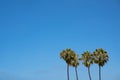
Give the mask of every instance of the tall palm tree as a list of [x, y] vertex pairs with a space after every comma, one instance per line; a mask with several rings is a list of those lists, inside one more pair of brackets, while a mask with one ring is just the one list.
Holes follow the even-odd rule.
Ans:
[[74, 52], [74, 51], [68, 48], [64, 50], [60, 53], [60, 57], [65, 60], [65, 61], [67, 64], [67, 74], [68, 80], [69, 80], [69, 66], [73, 65], [72, 64], [72, 57], [73, 59], [75, 58], [71, 56], [73, 56]]
[[106, 64], [109, 58], [107, 52], [108, 51], [106, 51], [101, 48], [98, 48], [100, 49], [96, 49], [93, 53], [94, 57], [94, 63], [98, 64], [99, 68], [99, 80], [101, 80], [101, 66], [102, 68], [105, 64], [105, 62]]
[[82, 56], [83, 57], [78, 60], [82, 60], [83, 65], [88, 68], [88, 72], [89, 78], [91, 80], [90, 67], [92, 63], [93, 65], [93, 59], [92, 55], [89, 51], [85, 51], [82, 55]]
[[77, 54], [73, 53], [71, 57], [71, 64], [75, 69], [76, 76], [76, 80], [78, 80], [78, 76], [77, 67], [79, 65], [78, 56]]

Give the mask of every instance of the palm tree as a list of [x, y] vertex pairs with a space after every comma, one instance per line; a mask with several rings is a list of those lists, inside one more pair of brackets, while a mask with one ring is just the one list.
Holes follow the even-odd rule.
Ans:
[[106, 64], [109, 58], [107, 52], [108, 51], [106, 51], [101, 48], [98, 48], [100, 49], [96, 49], [93, 53], [94, 57], [94, 63], [98, 64], [99, 68], [99, 80], [101, 80], [101, 66], [102, 68], [105, 64], [105, 62]]
[[71, 64], [75, 69], [76, 76], [76, 80], [78, 80], [78, 79], [77, 66], [79, 65], [78, 56], [77, 54], [73, 53], [71, 57]]
[[93, 59], [92, 55], [89, 51], [85, 51], [82, 55], [82, 56], [83, 57], [78, 60], [82, 60], [83, 65], [88, 68], [88, 72], [89, 78], [91, 80], [90, 67], [92, 63], [93, 65]]
[[73, 65], [72, 64], [72, 57], [73, 59], [75, 58], [71, 56], [74, 54], [74, 51], [68, 48], [67, 49], [62, 51], [60, 54], [61, 58], [65, 60], [67, 64], [67, 74], [68, 80], [69, 80], [69, 66]]

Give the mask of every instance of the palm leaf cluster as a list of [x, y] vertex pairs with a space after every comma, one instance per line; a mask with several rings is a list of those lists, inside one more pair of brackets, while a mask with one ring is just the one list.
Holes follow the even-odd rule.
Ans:
[[94, 57], [94, 62], [99, 65], [101, 66], [105, 66], [104, 65], [108, 60], [109, 57], [108, 56], [106, 51], [104, 51], [101, 47], [100, 49], [96, 49], [93, 53]]
[[66, 62], [67, 64], [71, 66], [75, 66], [79, 65], [78, 59], [78, 55], [72, 50], [68, 48], [69, 49], [63, 50], [60, 54], [61, 58], [63, 58]]
[[82, 54], [82, 58], [78, 59], [83, 61], [83, 65], [87, 67], [90, 67], [91, 64], [93, 64], [93, 58], [92, 54], [88, 51], [87, 51]]
[[88, 68], [88, 72], [89, 78], [91, 80], [90, 67], [93, 63], [98, 64], [99, 68], [99, 80], [101, 80], [101, 67], [103, 67], [107, 62], [109, 58], [107, 52], [108, 51], [106, 51], [101, 48], [96, 49], [92, 54], [90, 51], [86, 51], [82, 54], [80, 58], [78, 56], [78, 54], [77, 54], [72, 50], [68, 48], [64, 50], [60, 53], [60, 57], [67, 63], [67, 74], [68, 80], [69, 80], [69, 66], [71, 66], [75, 68], [76, 76], [76, 80], [78, 80], [77, 66], [78, 67], [79, 66], [79, 62], [82, 62], [83, 65]]

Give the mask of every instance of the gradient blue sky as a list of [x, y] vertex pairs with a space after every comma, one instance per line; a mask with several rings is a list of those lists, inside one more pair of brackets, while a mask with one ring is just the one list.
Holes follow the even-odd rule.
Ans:
[[[59, 54], [62, 50], [66, 48], [70, 48], [80, 55], [86, 50], [94, 51], [97, 48], [103, 48], [109, 53], [110, 59], [108, 63], [102, 69], [102, 74], [103, 80], [120, 80], [120, 65], [119, 63], [120, 55], [120, 2], [119, 0], [0, 0], [0, 80], [66, 80], [66, 65], [64, 61], [60, 59]], [[88, 80], [87, 69], [80, 64], [78, 71], [80, 80]], [[97, 74], [98, 66], [94, 64], [91, 68], [91, 73], [94, 80], [98, 80], [98, 76]], [[74, 69], [70, 67], [70, 71], [72, 80], [75, 80]]]

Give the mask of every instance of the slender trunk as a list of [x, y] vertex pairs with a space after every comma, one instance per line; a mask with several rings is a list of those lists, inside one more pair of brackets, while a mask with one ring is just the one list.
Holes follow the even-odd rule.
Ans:
[[69, 65], [67, 63], [67, 74], [68, 80], [69, 80]]
[[99, 66], [99, 80], [101, 80], [101, 66]]
[[78, 78], [77, 67], [75, 67], [76, 76], [76, 80], [78, 80]]
[[90, 68], [89, 66], [88, 69], [89, 79], [91, 80]]

